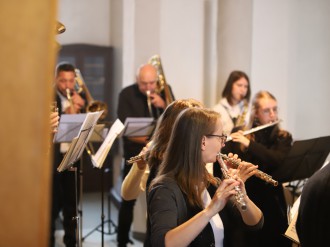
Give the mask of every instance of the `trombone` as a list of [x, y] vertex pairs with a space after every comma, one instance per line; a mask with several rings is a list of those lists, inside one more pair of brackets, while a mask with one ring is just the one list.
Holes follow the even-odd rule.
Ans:
[[102, 115], [100, 116], [100, 120], [104, 120], [106, 116], [108, 113], [108, 108], [105, 102], [94, 100], [86, 85], [81, 73], [79, 69], [76, 68], [75, 71], [76, 75], [76, 79], [77, 93], [85, 92], [87, 103], [86, 112], [90, 112], [103, 111]]
[[175, 101], [174, 100], [173, 97], [171, 93], [168, 85], [166, 81], [165, 75], [163, 69], [160, 56], [158, 55], [153, 55], [149, 60], [149, 62], [148, 63], [152, 65], [156, 68], [158, 76], [157, 89], [157, 93], [164, 91], [165, 97], [165, 101], [167, 107], [171, 102]]

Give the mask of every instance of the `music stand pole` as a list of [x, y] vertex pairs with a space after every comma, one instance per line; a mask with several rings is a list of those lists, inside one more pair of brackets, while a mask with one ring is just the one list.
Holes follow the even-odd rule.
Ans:
[[[100, 170], [102, 174], [101, 175], [101, 223], [98, 225], [84, 236], [83, 238], [82, 236], [82, 241], [83, 241], [94, 232], [97, 231], [101, 232], [101, 245], [103, 247], [104, 245], [104, 236], [105, 232], [104, 227], [105, 223], [108, 222], [109, 222], [109, 229], [107, 233], [105, 234], [110, 235], [115, 234], [117, 231], [117, 227], [113, 221], [111, 220], [110, 209], [109, 212], [109, 219], [106, 221], [105, 222], [104, 205], [104, 169], [103, 166]], [[112, 233], [111, 230], [111, 224], [114, 228], [114, 230]], [[99, 229], [101, 226], [101, 231]]]
[[83, 153], [82, 156], [80, 159], [80, 163], [79, 176], [80, 180], [79, 182], [80, 186], [79, 191], [79, 204], [78, 212], [80, 216], [79, 233], [80, 233], [79, 238], [79, 242], [81, 247], [82, 245], [82, 241], [81, 236], [82, 238], [83, 224], [83, 210], [82, 206], [83, 194]]
[[76, 167], [72, 167], [68, 169], [71, 171], [74, 171], [75, 175], [75, 196], [76, 212], [76, 216], [72, 218], [74, 219], [72, 220], [76, 220], [76, 238], [77, 246], [80, 247], [81, 245], [80, 237], [80, 233], [79, 229], [80, 219], [78, 211], [78, 190], [77, 186], [78, 180], [77, 169]]

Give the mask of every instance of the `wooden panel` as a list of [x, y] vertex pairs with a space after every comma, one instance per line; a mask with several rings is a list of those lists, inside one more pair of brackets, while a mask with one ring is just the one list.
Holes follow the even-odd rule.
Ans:
[[55, 31], [55, 20], [56, 1], [32, 0], [24, 1], [2, 1], [0, 5], [0, 21], [3, 25], [0, 30], [1, 45], [0, 50], [0, 63], [1, 67], [0, 80], [0, 107], [1, 117], [0, 140], [0, 202], [0, 246], [48, 246], [49, 233], [51, 164], [48, 156], [50, 147], [50, 135], [49, 118], [52, 89], [52, 84], [56, 54]]

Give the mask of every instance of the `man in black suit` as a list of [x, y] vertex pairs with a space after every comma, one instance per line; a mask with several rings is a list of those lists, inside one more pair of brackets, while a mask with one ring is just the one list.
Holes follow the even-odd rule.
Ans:
[[[76, 215], [76, 185], [78, 186], [79, 182], [76, 184], [75, 177], [75, 172], [66, 170], [60, 173], [56, 170], [63, 159], [66, 152], [68, 150], [69, 144], [65, 143], [55, 143], [54, 148], [53, 177], [52, 194], [52, 209], [50, 241], [50, 246], [55, 246], [55, 240], [54, 236], [55, 228], [55, 222], [60, 212], [62, 211], [63, 217], [63, 226], [65, 233], [63, 241], [67, 247], [72, 247], [76, 246], [76, 236], [77, 224], [75, 219]], [[55, 75], [56, 99], [59, 112], [59, 115], [64, 114], [74, 114], [84, 112], [86, 104], [86, 101], [83, 96], [77, 93], [74, 89], [76, 81], [75, 80], [76, 75], [74, 66], [68, 63], [62, 63], [57, 66]], [[74, 166], [79, 168], [78, 164], [72, 164]]]

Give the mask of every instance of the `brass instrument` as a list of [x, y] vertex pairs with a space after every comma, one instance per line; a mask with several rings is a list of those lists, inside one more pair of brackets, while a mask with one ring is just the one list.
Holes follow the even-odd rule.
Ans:
[[[261, 125], [257, 127], [253, 128], [249, 130], [244, 131], [243, 134], [244, 135], [246, 135], [256, 132], [265, 128], [267, 128], [277, 124], [282, 121], [280, 120], [278, 120], [267, 124]], [[230, 137], [229, 135], [226, 140], [226, 142], [231, 141], [232, 139], [231, 135]]]
[[73, 102], [71, 95], [71, 92], [69, 88], [66, 88], [66, 95], [70, 105], [70, 109], [72, 114], [75, 113]]
[[106, 104], [106, 103], [100, 101], [94, 100], [89, 91], [85, 83], [81, 73], [79, 69], [75, 69], [77, 86], [77, 93], [85, 92], [87, 103], [86, 112], [90, 112], [103, 111], [102, 115], [100, 116], [100, 120], [103, 120], [106, 116], [108, 112], [108, 108]]
[[164, 72], [162, 66], [161, 59], [159, 55], [155, 55], [150, 58], [148, 63], [154, 66], [157, 70], [158, 77], [157, 92], [158, 93], [162, 92], [164, 90], [166, 106], [170, 104], [174, 100], [171, 93], [168, 85], [166, 81]]
[[[265, 173], [258, 169], [255, 171], [258, 172], [254, 175], [257, 177], [274, 186], [276, 186], [278, 185], [278, 181], [277, 181], [271, 178], [273, 177]], [[217, 154], [224, 160], [229, 161], [236, 169], [239, 165], [241, 163], [237, 160], [233, 158], [230, 158], [226, 155], [221, 153]]]
[[246, 124], [245, 121], [246, 115], [248, 111], [249, 106], [247, 100], [244, 100], [244, 104], [242, 113], [239, 115], [235, 122], [235, 128], [240, 127], [246, 126], [244, 125]]
[[57, 21], [56, 26], [56, 31], [55, 29], [56, 33], [57, 34], [61, 34], [65, 32], [66, 31], [66, 27], [61, 22]]
[[153, 118], [154, 116], [153, 117], [152, 106], [151, 99], [150, 92], [151, 94], [150, 90], [147, 90], [146, 93], [147, 99], [147, 103], [150, 116], [151, 117]]
[[[244, 198], [244, 194], [241, 190], [239, 186], [235, 186], [235, 192], [236, 190], [235, 198], [235, 202], [241, 209], [241, 210], [245, 211], [247, 208], [246, 202], [245, 202]], [[221, 170], [225, 179], [228, 179], [232, 177], [228, 174], [228, 169], [222, 158], [220, 151], [217, 156], [220, 158], [220, 162]]]

